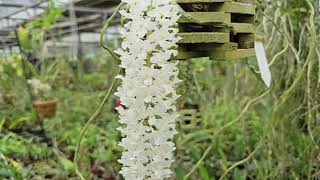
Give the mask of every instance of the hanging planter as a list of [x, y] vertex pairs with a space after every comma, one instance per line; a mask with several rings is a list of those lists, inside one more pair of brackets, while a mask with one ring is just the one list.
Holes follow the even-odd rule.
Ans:
[[33, 105], [39, 117], [39, 118], [43, 119], [44, 118], [51, 118], [55, 116], [58, 102], [58, 99], [53, 99], [51, 100], [44, 101], [38, 100], [34, 101]]
[[178, 3], [185, 12], [185, 15], [180, 18], [178, 22], [179, 24], [179, 36], [182, 38], [179, 42], [179, 53], [176, 59], [183, 60], [192, 58], [207, 57], [213, 60], [234, 60], [254, 56], [254, 20], [255, 8], [252, 0], [177, 0]]
[[33, 105], [37, 113], [38, 117], [42, 119], [47, 118], [53, 118], [56, 112], [56, 108], [58, 103], [58, 99], [49, 97], [49, 91], [51, 91], [51, 87], [49, 84], [41, 82], [39, 79], [34, 78], [29, 80], [28, 79], [28, 84], [30, 84], [34, 94], [37, 95], [38, 99], [33, 102]]
[[199, 109], [199, 105], [187, 104], [185, 104], [179, 111], [178, 126], [180, 129], [187, 130], [192, 130], [200, 128], [201, 124], [201, 114]]

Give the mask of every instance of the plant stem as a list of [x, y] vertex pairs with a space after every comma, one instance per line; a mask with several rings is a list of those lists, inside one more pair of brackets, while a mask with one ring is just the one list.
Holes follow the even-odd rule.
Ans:
[[[101, 113], [105, 105], [108, 101], [110, 97], [116, 81], [118, 79], [114, 78], [109, 89], [105, 95], [103, 101], [93, 115], [91, 116], [82, 129], [80, 135], [77, 148], [74, 154], [74, 162], [76, 174], [80, 177], [81, 180], [85, 180], [84, 176], [82, 174], [79, 169], [77, 162], [78, 162], [78, 157], [81, 146], [82, 141], [85, 134], [90, 126], [98, 117]], [[104, 35], [107, 28], [109, 27], [110, 23], [114, 18], [121, 7], [123, 3], [121, 2], [116, 8], [113, 13], [105, 23], [101, 31], [100, 38], [100, 44], [104, 49], [108, 51], [115, 60], [120, 60], [118, 56], [106, 45], [104, 43]], [[120, 74], [121, 70], [120, 68], [116, 76]]]
[[113, 13], [105, 23], [102, 29], [101, 28], [100, 37], [100, 44], [105, 50], [109, 52], [112, 57], [117, 60], [120, 61], [120, 60], [117, 54], [114, 53], [112, 49], [107, 46], [104, 42], [104, 38], [106, 29], [108, 28], [111, 22], [115, 17], [119, 10], [123, 4], [123, 2], [121, 2], [115, 9]]
[[284, 105], [293, 91], [299, 84], [305, 73], [311, 60], [313, 54], [314, 54], [317, 43], [317, 36], [315, 28], [314, 20], [315, 16], [315, 11], [313, 6], [310, 0], [306, 0], [307, 3], [310, 9], [311, 14], [309, 19], [310, 23], [311, 33], [312, 38], [311, 42], [311, 46], [310, 46], [308, 55], [306, 60], [305, 63], [302, 68], [299, 72], [297, 77], [289, 88], [289, 89], [285, 91], [281, 97], [280, 102], [276, 107], [277, 107], [276, 110], [280, 107]]
[[[102, 102], [98, 108], [92, 116], [91, 116], [82, 129], [80, 134], [80, 138], [79, 139], [77, 148], [74, 154], [74, 159], [75, 169], [78, 176], [83, 180], [85, 180], [85, 179], [79, 170], [77, 163], [78, 159], [78, 155], [80, 150], [82, 141], [85, 134], [90, 126], [98, 117], [101, 113], [106, 103], [109, 99], [111, 95], [114, 85], [117, 80], [118, 79], [114, 78], [109, 89], [105, 95], [104, 98]], [[118, 74], [120, 74], [121, 69], [120, 68]]]

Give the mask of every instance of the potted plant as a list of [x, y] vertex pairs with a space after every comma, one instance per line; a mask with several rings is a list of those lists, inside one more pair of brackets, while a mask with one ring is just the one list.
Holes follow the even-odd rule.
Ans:
[[28, 84], [31, 86], [33, 91], [37, 98], [33, 103], [33, 105], [38, 115], [41, 119], [46, 118], [51, 118], [55, 115], [58, 102], [58, 99], [56, 98], [51, 98], [49, 94], [50, 90], [51, 92], [51, 87], [49, 84], [45, 83], [43, 83], [39, 80], [34, 78], [35, 79], [32, 79], [28, 80]]

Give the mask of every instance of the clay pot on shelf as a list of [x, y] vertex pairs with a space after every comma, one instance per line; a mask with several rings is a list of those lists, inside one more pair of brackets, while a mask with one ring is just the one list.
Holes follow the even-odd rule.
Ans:
[[51, 118], [55, 116], [58, 102], [58, 99], [50, 99], [52, 100], [41, 101], [43, 100], [38, 100], [34, 101], [33, 105], [39, 117], [39, 118], [43, 119], [44, 118]]

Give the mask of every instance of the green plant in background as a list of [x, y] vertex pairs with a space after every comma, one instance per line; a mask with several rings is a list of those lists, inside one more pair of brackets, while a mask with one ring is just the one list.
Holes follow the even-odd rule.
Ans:
[[206, 58], [197, 58], [199, 59], [195, 59], [188, 61], [180, 62], [179, 65], [179, 75], [180, 79], [183, 79], [184, 83], [182, 83], [180, 87], [179, 85], [178, 93], [182, 95], [185, 102], [179, 102], [179, 106], [183, 107], [185, 103], [190, 104], [197, 104], [204, 100], [205, 98], [203, 93], [206, 89], [208, 84], [206, 81], [199, 77], [203, 71], [204, 72], [206, 68], [211, 68], [212, 62], [208, 61], [208, 59]]
[[29, 22], [23, 27], [19, 27], [18, 32], [18, 36], [22, 52], [26, 57], [25, 63], [27, 64], [26, 71], [31, 71], [32, 75], [38, 79], [39, 79], [44, 83], [48, 81], [49, 77], [53, 72], [52, 72], [57, 64], [53, 59], [48, 59], [48, 51], [46, 41], [48, 37], [55, 38], [51, 31], [52, 25], [57, 22], [58, 19], [63, 17], [63, 10], [62, 6], [57, 6], [56, 0], [50, 0], [46, 8], [44, 13], [42, 13], [40, 18], [35, 19]]
[[[186, 151], [177, 151], [181, 153], [188, 152], [188, 147], [196, 147], [191, 138], [199, 139], [201, 143], [194, 152], [198, 152], [197, 156], [192, 156], [196, 161], [182, 170], [180, 165], [178, 172], [184, 172], [178, 177], [185, 178], [185, 173], [190, 172], [190, 167], [196, 167], [191, 175], [186, 177], [193, 179], [200, 177], [204, 179], [213, 179], [307, 179], [318, 178], [320, 170], [319, 163], [319, 125], [319, 103], [318, 99], [320, 66], [318, 47], [315, 49], [314, 43], [319, 39], [315, 35], [315, 29], [319, 29], [318, 25], [314, 27], [313, 15], [314, 11], [313, 7], [319, 2], [311, 1], [272, 1], [272, 3], [260, 2], [256, 4], [259, 9], [258, 16], [261, 23], [257, 30], [264, 33], [266, 48], [273, 72], [275, 85], [269, 95], [253, 107], [255, 101], [250, 101], [245, 107], [242, 103], [263, 89], [261, 85], [242, 62], [227, 66], [221, 62], [204, 74], [214, 73], [214, 77], [219, 77], [219, 81], [212, 82], [211, 86], [217, 86], [214, 91], [202, 91], [205, 97], [209, 97], [211, 93], [217, 97], [210, 98], [212, 102], [202, 101], [202, 120], [207, 127], [202, 127], [201, 130], [186, 134], [182, 133], [180, 138], [186, 137], [185, 141], [178, 138], [177, 142], [193, 142], [186, 147]], [[212, 143], [203, 147], [199, 146], [209, 142], [205, 141], [213, 134]], [[224, 69], [220, 75], [220, 66]], [[208, 173], [204, 173], [204, 166]], [[243, 111], [239, 112], [240, 108], [244, 108]], [[189, 158], [186, 163], [193, 160]], [[222, 111], [221, 117], [217, 116]], [[239, 113], [241, 116], [233, 116]], [[233, 115], [232, 119], [227, 115]], [[221, 110], [224, 106], [226, 111]], [[206, 75], [201, 77], [206, 79]], [[224, 85], [219, 84], [224, 81]]]
[[25, 90], [25, 80], [23, 74], [21, 56], [14, 54], [6, 59], [0, 59], [0, 69], [1, 73], [0, 80], [0, 117], [1, 121], [0, 126], [0, 130], [4, 127], [11, 129], [17, 128], [19, 126], [28, 118], [23, 114], [29, 114], [25, 112], [28, 105], [26, 104], [28, 101], [28, 96]]
[[42, 83], [40, 80], [36, 79], [29, 79], [28, 82], [32, 88], [32, 89], [34, 93], [37, 97], [37, 99], [42, 100], [46, 100], [50, 99], [49, 92], [51, 91], [51, 87], [50, 85], [46, 83]]
[[0, 81], [0, 104], [4, 105], [5, 104], [13, 104], [13, 103], [15, 96], [14, 87], [16, 84], [16, 80], [17, 80], [22, 77], [23, 73], [22, 72], [21, 59], [18, 55], [14, 55], [8, 59], [0, 59], [0, 74], [1, 72]]
[[[181, 99], [182, 104], [198, 104], [202, 122], [190, 130], [180, 129], [175, 139], [177, 147], [174, 179], [205, 179], [317, 179], [320, 175], [319, 159], [320, 133], [319, 118], [320, 109], [319, 102], [320, 74], [319, 47], [307, 58], [314, 39], [310, 14], [312, 9], [308, 1], [293, 0], [277, 1], [273, 0], [270, 4], [266, 1], [257, 1], [257, 30], [264, 36], [265, 46], [273, 76], [274, 85], [271, 90], [266, 92], [265, 87], [244, 61], [232, 62], [212, 62], [202, 59], [180, 62], [181, 77], [184, 81], [180, 88], [185, 98]], [[57, 115], [52, 120], [43, 122], [52, 142], [48, 143], [36, 132], [37, 126], [34, 115], [28, 108], [26, 90], [22, 74], [20, 56], [14, 56], [0, 60], [0, 91], [2, 95], [14, 94], [0, 104], [0, 179], [60, 179], [76, 179], [75, 168], [72, 159], [77, 146], [79, 134], [84, 123], [99, 106], [106, 89], [110, 87], [112, 78], [117, 72], [117, 62], [111, 60], [110, 55], [98, 52], [85, 60], [86, 70], [81, 81], [74, 81], [74, 73], [65, 57], [59, 57], [59, 61], [47, 61], [45, 80], [52, 85], [51, 95], [61, 100]], [[110, 111], [114, 108], [112, 102], [108, 102], [97, 121], [88, 130], [80, 150], [82, 155], [79, 159], [79, 167], [87, 179], [95, 179], [100, 171], [106, 177], [120, 177], [118, 173], [120, 166], [117, 161], [121, 153], [117, 143], [121, 137], [116, 129], [118, 125], [116, 120], [117, 116]], [[30, 64], [29, 69], [34, 72], [34, 77], [40, 78], [39, 68]], [[319, 32], [319, 25], [316, 21], [315, 28]], [[292, 86], [299, 77], [298, 85]], [[316, 1], [309, 1], [316, 7]], [[316, 18], [320, 17], [317, 11]]]
[[41, 51], [45, 42], [45, 39], [48, 34], [51, 34], [51, 26], [55, 23], [56, 23], [59, 18], [63, 17], [62, 12], [63, 14], [63, 10], [62, 6], [57, 6], [56, 0], [50, 0], [46, 9], [45, 8], [45, 12], [41, 14], [41, 17], [31, 21], [26, 24], [25, 27], [19, 27], [18, 32], [21, 47], [26, 53], [30, 53], [34, 55], [34, 57], [40, 58], [42, 53]]
[[1, 153], [0, 154], [0, 177], [7, 179], [12, 178], [19, 180], [23, 180], [26, 176], [27, 172], [28, 173], [27, 169], [25, 169], [19, 164], [15, 161], [6, 157]]

